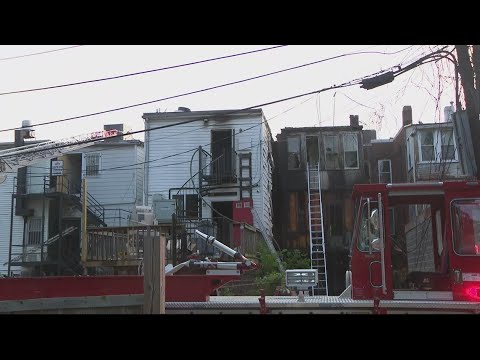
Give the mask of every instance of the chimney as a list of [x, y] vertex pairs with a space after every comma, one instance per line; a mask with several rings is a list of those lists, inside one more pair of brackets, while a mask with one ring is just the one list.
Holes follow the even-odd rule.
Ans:
[[359, 116], [357, 115], [350, 115], [350, 127], [359, 127]]
[[402, 116], [403, 126], [406, 126], [412, 124], [412, 107], [407, 105], [408, 106], [404, 106], [402, 112]]
[[444, 107], [444, 122], [448, 122], [452, 121], [452, 116], [455, 111], [455, 109], [453, 105], [453, 103], [452, 101], [450, 106], [448, 106]]

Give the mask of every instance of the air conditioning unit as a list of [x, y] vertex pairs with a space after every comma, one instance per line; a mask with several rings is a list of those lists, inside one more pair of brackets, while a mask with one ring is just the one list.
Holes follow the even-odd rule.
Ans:
[[26, 258], [25, 261], [28, 262], [40, 262], [41, 260], [41, 253], [29, 253], [31, 254], [26, 254]]
[[133, 225], [142, 225], [140, 224], [149, 225], [156, 225], [155, 217], [151, 206], [137, 206], [136, 207], [131, 219], [133, 223]]

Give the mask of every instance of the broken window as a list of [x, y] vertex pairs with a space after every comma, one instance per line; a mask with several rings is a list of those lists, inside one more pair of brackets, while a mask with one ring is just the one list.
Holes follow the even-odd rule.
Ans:
[[288, 137], [287, 140], [288, 165], [288, 170], [295, 169], [299, 169], [300, 167], [300, 137]]
[[344, 134], [343, 137], [344, 154], [345, 168], [359, 168], [358, 153], [358, 141], [357, 134], [353, 133], [354, 134]]
[[325, 135], [324, 139], [325, 153], [325, 167], [328, 171], [328, 169], [340, 169], [340, 165], [338, 139], [338, 135]]
[[378, 169], [379, 183], [391, 183], [392, 181], [391, 165], [391, 161], [389, 159], [385, 160], [378, 160]]

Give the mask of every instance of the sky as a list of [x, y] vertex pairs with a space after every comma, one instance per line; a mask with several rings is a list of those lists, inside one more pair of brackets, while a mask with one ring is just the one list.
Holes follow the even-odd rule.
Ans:
[[[0, 130], [21, 126], [22, 120], [29, 120], [34, 124], [98, 112], [176, 95], [267, 73], [343, 54], [359, 51], [372, 51], [381, 53], [352, 55], [243, 83], [101, 115], [87, 117], [35, 128], [37, 139], [59, 139], [104, 129], [102, 125], [122, 123], [132, 130], [144, 129], [143, 113], [161, 111], [174, 111], [179, 107], [187, 107], [194, 111], [240, 109], [332, 86], [372, 74], [400, 64], [407, 64], [432, 50], [430, 46], [410, 45], [290, 45], [266, 51], [195, 65], [129, 77], [49, 90], [2, 95], [2, 93], [96, 79], [170, 66], [270, 47], [271, 45], [87, 45], [72, 47], [68, 45], [1, 45], [0, 50]], [[451, 81], [445, 77], [440, 83], [440, 97], [438, 79], [435, 75], [435, 65], [427, 64], [396, 78], [392, 83], [367, 91], [358, 85], [308, 96], [262, 107], [274, 137], [285, 127], [349, 125], [349, 115], [358, 115], [363, 128], [377, 130], [377, 138], [392, 138], [401, 127], [401, 116], [403, 105], [412, 105], [413, 123], [427, 123], [443, 121], [443, 108], [454, 100], [454, 89]], [[0, 131], [0, 142], [9, 142], [14, 140], [14, 131]], [[143, 133], [136, 136], [143, 141]]]

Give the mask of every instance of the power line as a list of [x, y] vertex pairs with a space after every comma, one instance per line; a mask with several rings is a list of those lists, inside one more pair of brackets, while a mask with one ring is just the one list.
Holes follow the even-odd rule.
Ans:
[[[237, 110], [228, 111], [223, 114], [224, 115], [232, 114], [237, 112], [259, 108], [277, 103], [326, 91], [360, 84], [366, 79], [372, 79], [375, 75], [385, 73], [385, 71], [380, 71], [380, 72], [344, 83], [339, 85], [335, 85], [325, 88], [293, 96], [286, 98], [252, 106]], [[181, 122], [140, 130], [129, 132], [131, 135], [139, 133], [149, 132], [155, 130], [167, 128], [199, 121], [204, 121], [206, 117], [204, 116], [199, 118], [188, 120]], [[159, 159], [148, 161], [148, 162], [152, 162], [188, 153], [197, 150], [196, 146], [195, 148], [185, 151], [163, 157]], [[257, 126], [259, 126], [268, 121], [269, 120], [265, 120], [243, 131], [246, 131]], [[71, 146], [68, 144], [55, 146], [51, 149], [56, 149]], [[98, 142], [96, 138], [91, 140], [87, 140], [80, 143], [85, 143]], [[121, 134], [110, 137], [110, 138], [123, 137], [125, 134]], [[422, 65], [422, 61], [416, 61], [417, 65], [418, 66]], [[23, 154], [34, 153], [37, 151], [33, 150]], [[138, 163], [138, 165], [148, 163], [143, 161], [142, 163]], [[410, 70], [416, 67], [409, 66], [409, 70]], [[430, 55], [436, 55], [439, 52], [435, 52]], [[419, 60], [425, 61], [425, 57]], [[0, 130], [0, 132], [6, 131], [8, 130]], [[211, 116], [207, 118], [212, 118], [215, 116]]]
[[32, 56], [41, 55], [49, 53], [61, 51], [70, 49], [78, 47], [84, 46], [86, 45], [74, 45], [76, 46], [71, 46], [57, 49], [46, 51], [41, 52], [33, 53], [22, 55], [10, 57], [2, 58], [0, 58], [0, 61], [4, 61], [9, 60]]
[[[99, 171], [120, 170], [130, 170], [125, 168], [131, 167], [161, 160], [171, 157], [188, 153], [198, 149], [196, 148], [172, 155], [170, 155], [160, 158], [154, 159], [147, 161], [126, 165], [118, 166], [111, 168], [102, 169]], [[313, 98], [313, 96], [285, 110], [258, 124], [256, 124], [242, 131], [242, 133], [250, 130], [255, 127], [259, 126], [280, 116], [305, 103]], [[198, 131], [201, 127], [195, 127], [195, 128], [184, 132], [180, 132], [175, 134], [171, 134], [165, 137], [155, 138], [155, 141], [166, 139], [176, 136], [182, 135], [193, 132]], [[181, 162], [163, 165], [157, 166], [151, 166], [150, 168], [169, 166], [182, 164], [189, 163], [189, 161]], [[214, 144], [222, 141], [228, 137], [218, 140], [217, 141], [202, 145], [202, 146], [206, 146]], [[260, 145], [263, 141], [260, 142], [260, 143], [254, 146], [239, 149], [239, 151], [247, 150]], [[205, 126], [218, 126], [215, 124], [208, 124]]]
[[[269, 76], [305, 67], [343, 57], [364, 54], [377, 54], [388, 55], [397, 53], [399, 52], [389, 53], [374, 51], [358, 51], [360, 52], [355, 52], [343, 54], [323, 59], [276, 71], [256, 76], [235, 81], [197, 90], [184, 93], [163, 98], [134, 104], [112, 109], [66, 118], [57, 120], [34, 124], [31, 126], [40, 126], [62, 122], [109, 113], [119, 111], [150, 104], [162, 101], [194, 94], [212, 90], [245, 82], [258, 79]], [[20, 129], [18, 126], [14, 128], [2, 129], [0, 132], [10, 131]], [[312, 92], [311, 94], [316, 92]]]
[[175, 65], [159, 68], [147, 70], [131, 73], [108, 77], [63, 84], [43, 87], [20, 90], [6, 92], [0, 93], [0, 96], [30, 92], [48, 90], [67, 87], [111, 80], [134, 76], [143, 75], [150, 73], [167, 70], [188, 66], [214, 61], [250, 54], [264, 51], [271, 50], [286, 46], [288, 45], [280, 45], [267, 48], [250, 51], [239, 53], [196, 61], [192, 62]]

